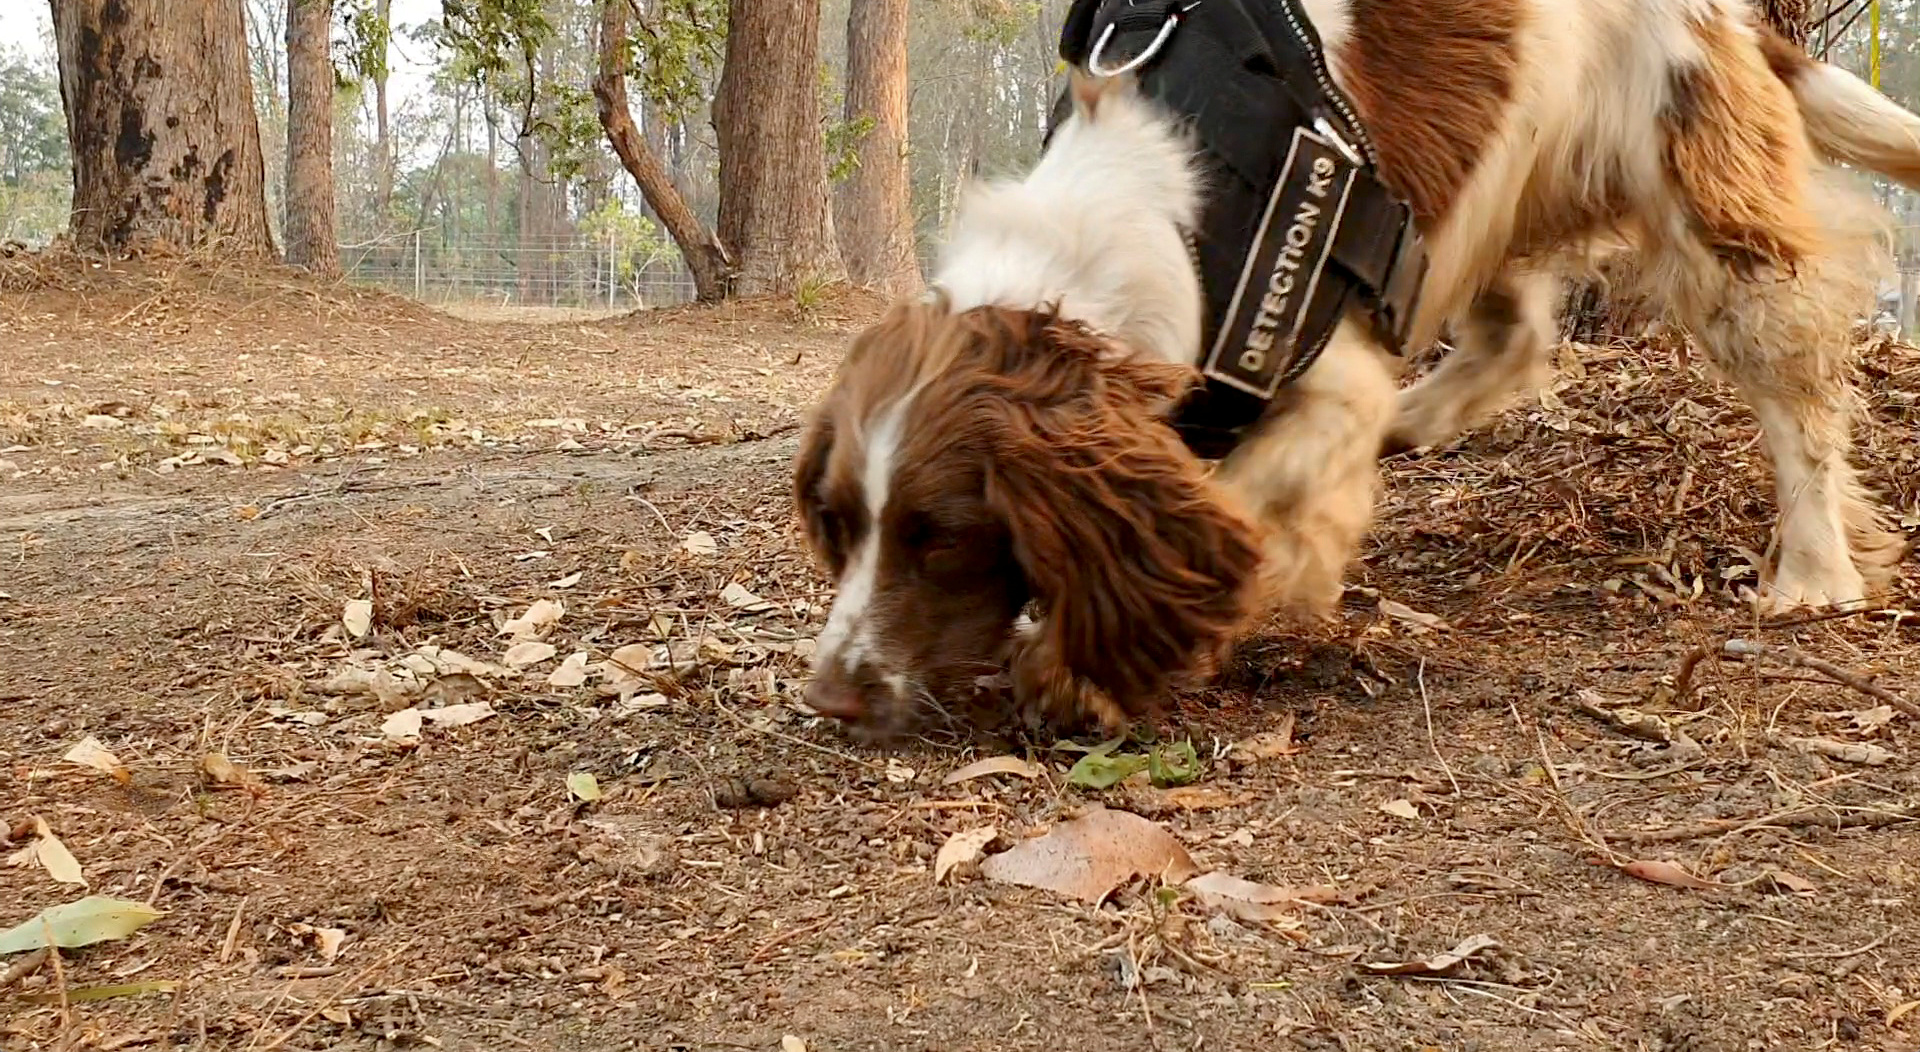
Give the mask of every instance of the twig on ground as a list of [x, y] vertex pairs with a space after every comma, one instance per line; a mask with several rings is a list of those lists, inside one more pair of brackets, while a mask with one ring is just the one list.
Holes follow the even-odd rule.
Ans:
[[1879, 937], [1864, 945], [1857, 948], [1835, 951], [1817, 951], [1798, 953], [1783, 953], [1778, 956], [1787, 960], [1840, 959], [1858, 956], [1877, 948], [1889, 941], [1900, 930], [1896, 927], [1890, 929]]
[[1455, 797], [1461, 796], [1461, 788], [1451, 768], [1439, 750], [1434, 732], [1431, 701], [1424, 680], [1425, 661], [1423, 657], [1416, 670], [1416, 680], [1423, 705], [1426, 730], [1431, 750], [1450, 783]]
[[1673, 704], [1678, 705], [1688, 696], [1692, 689], [1694, 675], [1699, 663], [1710, 655], [1710, 649], [1703, 646], [1690, 649], [1682, 660], [1676, 672], [1673, 687]]
[[0, 974], [0, 992], [31, 975], [47, 962], [50, 952], [45, 948], [41, 948], [10, 964]]
[[1920, 705], [1835, 665], [1792, 648], [1768, 645], [1741, 639], [1729, 639], [1722, 646], [1721, 651], [1724, 655], [1740, 657], [1766, 657], [1797, 667], [1801, 667], [1828, 677], [1836, 682], [1889, 705], [1916, 719], [1920, 719]]
[[245, 909], [249, 901], [250, 895], [242, 895], [237, 905], [231, 920], [223, 943], [217, 959], [220, 964], [228, 963], [234, 952], [241, 929]]
[[[339, 1002], [348, 991], [355, 988], [377, 972], [383, 969], [412, 947], [411, 941], [397, 948], [380, 959], [336, 986], [334, 990], [322, 998], [277, 1037], [259, 1048], [259, 1052], [271, 1052], [285, 1044], [302, 1028], [328, 1008]], [[252, 1047], [251, 1040], [248, 1047]]]
[[1768, 732], [1766, 737], [1769, 744], [1823, 756], [1841, 762], [1873, 766], [1888, 764], [1894, 757], [1890, 751], [1871, 743], [1844, 741], [1822, 738], [1797, 737]]
[[1851, 814], [1835, 815], [1830, 807], [1798, 807], [1751, 819], [1715, 819], [1665, 829], [1624, 834], [1627, 840], [1636, 844], [1664, 844], [1717, 835], [1741, 832], [1760, 827], [1799, 828], [1819, 827], [1836, 829], [1877, 828], [1920, 820], [1920, 805], [1880, 810], [1858, 810]]

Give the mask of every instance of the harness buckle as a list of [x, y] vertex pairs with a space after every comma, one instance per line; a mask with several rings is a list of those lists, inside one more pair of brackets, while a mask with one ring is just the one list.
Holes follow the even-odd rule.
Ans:
[[1107, 77], [1117, 76], [1135, 70], [1153, 59], [1165, 45], [1184, 16], [1204, 0], [1192, 0], [1187, 3], [1176, 3], [1169, 6], [1165, 19], [1155, 36], [1140, 54], [1118, 66], [1110, 69], [1101, 67], [1101, 57], [1105, 48], [1111, 41], [1117, 22], [1108, 22], [1090, 50], [1085, 64], [1088, 71], [1098, 76]]

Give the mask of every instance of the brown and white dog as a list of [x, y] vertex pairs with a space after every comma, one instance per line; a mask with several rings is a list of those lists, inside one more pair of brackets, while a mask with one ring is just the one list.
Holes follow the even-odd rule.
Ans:
[[1121, 724], [1154, 708], [1173, 679], [1206, 672], [1252, 615], [1264, 609], [1327, 612], [1374, 509], [1381, 449], [1439, 445], [1486, 418], [1545, 375], [1560, 276], [1631, 249], [1646, 287], [1729, 377], [1758, 416], [1777, 480], [1777, 559], [1762, 600], [1773, 609], [1858, 601], [1884, 580], [1902, 550], [1848, 464], [1853, 395], [1847, 330], [1885, 260], [1877, 211], [1827, 167], [1838, 160], [1920, 183], [1920, 121], [1842, 70], [1814, 61], [1760, 23], [1745, 0], [1305, 0], [1336, 76], [1377, 145], [1380, 177], [1414, 207], [1431, 259], [1410, 346], [1425, 346], [1448, 327], [1455, 350], [1414, 387], [1397, 389], [1398, 361], [1352, 318], [1249, 438], [1216, 467], [1194, 458], [1164, 420], [1199, 358], [1201, 295], [1180, 231], [1193, 226], [1200, 199], [1188, 142], [1125, 81], [1075, 77], [1074, 111], [1026, 179], [975, 187], [959, 208], [927, 300], [903, 303], [858, 338], [804, 438], [795, 480], [807, 536], [838, 582], [807, 699], [814, 708], [885, 736], [1011, 661], [1016, 698], [1029, 713]]

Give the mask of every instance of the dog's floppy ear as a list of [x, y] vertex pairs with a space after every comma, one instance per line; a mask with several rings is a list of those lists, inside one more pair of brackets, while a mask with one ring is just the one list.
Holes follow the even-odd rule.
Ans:
[[987, 480], [987, 500], [1009, 527], [1018, 561], [1045, 613], [1035, 654], [1050, 667], [1034, 671], [1050, 694], [1085, 683], [1099, 689], [1129, 717], [1156, 707], [1171, 678], [1208, 667], [1226, 648], [1251, 611], [1260, 550], [1255, 528], [1224, 500], [1178, 437], [1155, 413], [1185, 388], [1192, 370], [1112, 355], [1105, 342], [1069, 323], [1045, 323], [1026, 360], [999, 374], [1008, 381], [995, 458]]

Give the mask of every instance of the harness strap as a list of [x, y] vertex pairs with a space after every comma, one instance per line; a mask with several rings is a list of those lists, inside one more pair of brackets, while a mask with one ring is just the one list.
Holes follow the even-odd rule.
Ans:
[[[1354, 313], [1370, 321], [1380, 342], [1397, 353], [1404, 348], [1426, 269], [1425, 250], [1409, 209], [1373, 172], [1378, 156], [1351, 103], [1331, 79], [1319, 37], [1295, 0], [1074, 0], [1063, 24], [1059, 54], [1096, 74], [1138, 69], [1144, 91], [1194, 124], [1210, 171], [1208, 206], [1192, 246], [1206, 299], [1205, 345], [1199, 365], [1206, 381], [1177, 409], [1172, 423], [1199, 456], [1222, 457], [1262, 418], [1283, 387], [1311, 367], [1343, 319]], [[1056, 102], [1046, 138], [1072, 110], [1065, 91]]]

